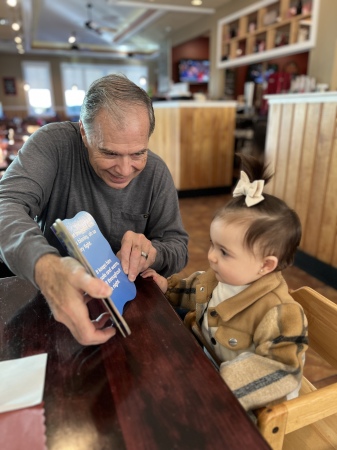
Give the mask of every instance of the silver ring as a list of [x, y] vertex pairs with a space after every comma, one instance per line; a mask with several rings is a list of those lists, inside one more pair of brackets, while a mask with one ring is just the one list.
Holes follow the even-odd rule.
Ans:
[[142, 256], [146, 259], [148, 259], [148, 254], [142, 251], [141, 253], [141, 257]]

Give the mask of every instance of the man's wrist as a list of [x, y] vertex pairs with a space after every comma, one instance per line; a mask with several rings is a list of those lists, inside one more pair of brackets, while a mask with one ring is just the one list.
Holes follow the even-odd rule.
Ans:
[[40, 289], [41, 289], [44, 280], [46, 279], [47, 275], [58, 264], [61, 257], [60, 256], [53, 253], [48, 253], [43, 255], [36, 261], [36, 262], [34, 270], [34, 278], [35, 282]]

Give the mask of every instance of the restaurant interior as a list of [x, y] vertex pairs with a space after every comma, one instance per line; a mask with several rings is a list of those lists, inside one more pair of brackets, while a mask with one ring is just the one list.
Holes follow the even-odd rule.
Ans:
[[[156, 129], [150, 140], [150, 148], [161, 156], [169, 167], [177, 189], [183, 222], [189, 236], [189, 262], [180, 275], [208, 269], [209, 225], [216, 210], [229, 200], [239, 177], [238, 152], [267, 158], [276, 173], [268, 192], [280, 197], [299, 213], [303, 229], [303, 236], [294, 265], [283, 272], [291, 291], [307, 285], [337, 305], [337, 141], [336, 137], [337, 101], [337, 55], [336, 0], [213, 0], [196, 3], [185, 0], [177, 2], [106, 1], [87, 3], [70, 0], [38, 2], [39, 8], [34, 9], [31, 0], [17, 0], [13, 6], [3, 0], [0, 10], [0, 176], [5, 173], [26, 140], [40, 127], [47, 123], [67, 120], [78, 121], [81, 97], [92, 80], [106, 73], [123, 72], [146, 90], [152, 99], [156, 118]], [[309, 348], [303, 373], [317, 390], [337, 383], [337, 370]], [[322, 424], [324, 447], [315, 445], [310, 431], [301, 448], [322, 449], [337, 448], [337, 441], [325, 439], [327, 431]], [[42, 87], [48, 91], [47, 100], [39, 101], [35, 94]], [[0, 278], [13, 277], [11, 271], [1, 263]], [[11, 26], [15, 20], [22, 29], [14, 32]], [[18, 36], [21, 40], [19, 48], [15, 40]], [[72, 33], [75, 41], [67, 40]]]

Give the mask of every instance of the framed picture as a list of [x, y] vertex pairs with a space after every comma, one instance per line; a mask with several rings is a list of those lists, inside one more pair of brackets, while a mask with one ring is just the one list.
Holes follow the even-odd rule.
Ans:
[[4, 91], [5, 95], [17, 95], [16, 86], [15, 78], [13, 77], [4, 77], [3, 80]]

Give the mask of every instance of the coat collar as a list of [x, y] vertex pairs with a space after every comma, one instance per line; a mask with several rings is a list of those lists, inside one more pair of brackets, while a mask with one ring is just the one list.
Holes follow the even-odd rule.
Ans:
[[220, 303], [215, 309], [223, 321], [227, 321], [243, 310], [255, 303], [255, 302], [268, 293], [274, 290], [283, 283], [287, 290], [286, 284], [281, 272], [273, 272], [264, 276], [253, 283], [243, 291], [236, 295]]

